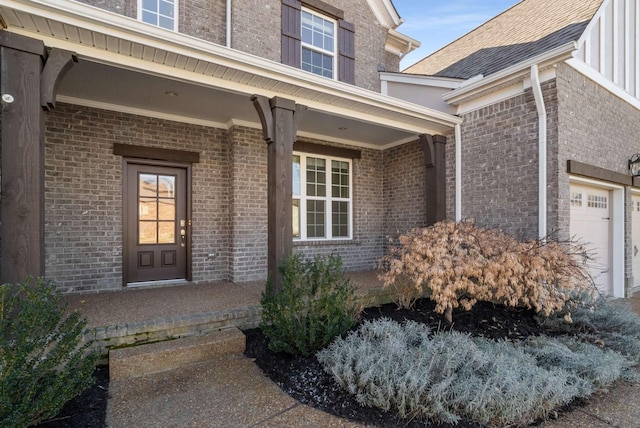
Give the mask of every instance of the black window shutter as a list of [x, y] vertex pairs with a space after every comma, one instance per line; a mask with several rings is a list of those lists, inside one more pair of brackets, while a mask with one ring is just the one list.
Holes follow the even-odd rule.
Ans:
[[301, 2], [297, 0], [282, 0], [282, 9], [281, 14], [282, 26], [281, 49], [281, 63], [299, 68], [301, 67]]
[[355, 28], [354, 24], [347, 22], [343, 20], [339, 20], [338, 43], [338, 51], [339, 55], [338, 64], [338, 80], [355, 85]]

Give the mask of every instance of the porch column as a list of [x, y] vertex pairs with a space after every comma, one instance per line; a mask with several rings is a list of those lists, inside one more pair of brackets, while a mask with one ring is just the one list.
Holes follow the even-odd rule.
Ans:
[[439, 135], [420, 134], [419, 138], [422, 148], [424, 157], [426, 188], [426, 226], [430, 226], [446, 218], [446, 179], [445, 156], [445, 149], [446, 137]]
[[23, 281], [27, 275], [40, 276], [45, 274], [44, 229], [44, 110], [54, 109], [57, 84], [76, 59], [74, 53], [55, 49], [47, 53], [42, 41], [1, 30], [0, 35], [0, 142], [1, 148], [0, 269], [0, 281], [13, 283]]
[[279, 263], [291, 253], [293, 236], [292, 227], [292, 157], [293, 147], [296, 137], [299, 118], [306, 107], [296, 104], [293, 100], [277, 97], [269, 99], [263, 96], [254, 95], [251, 98], [260, 118], [263, 131], [263, 136], [268, 146], [268, 276], [276, 292], [282, 288], [282, 278], [278, 271]]

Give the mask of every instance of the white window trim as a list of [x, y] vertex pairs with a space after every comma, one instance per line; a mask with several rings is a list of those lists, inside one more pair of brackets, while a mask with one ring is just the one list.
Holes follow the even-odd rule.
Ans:
[[[294, 242], [340, 241], [353, 240], [353, 163], [351, 159], [318, 155], [312, 153], [298, 152], [294, 151], [293, 156], [300, 156], [300, 195], [293, 195], [293, 199], [299, 199], [300, 221], [300, 237], [293, 237]], [[325, 160], [327, 167], [326, 176], [327, 180], [325, 197], [307, 197], [306, 192], [306, 169], [308, 157], [311, 157]], [[307, 220], [306, 216], [307, 208], [307, 200], [325, 200], [325, 237], [321, 238], [307, 238]], [[335, 198], [331, 196], [332, 188], [332, 178], [331, 165], [332, 161], [347, 162], [349, 166], [349, 198]], [[332, 237], [332, 201], [348, 201], [348, 236]]]
[[170, 31], [178, 31], [178, 19], [179, 15], [178, 14], [179, 10], [178, 9], [178, 5], [180, 0], [174, 0], [174, 11], [173, 28], [170, 30], [160, 26], [156, 24], [147, 23], [142, 20], [142, 4], [143, 0], [137, 0], [137, 20], [141, 22], [149, 25], [153, 25], [155, 27], [163, 29]]
[[[302, 49], [305, 48], [333, 57], [333, 67], [331, 80], [338, 80], [338, 33], [339, 29], [337, 20], [336, 20], [329, 16], [304, 7], [302, 7], [301, 10], [310, 14], [324, 19], [333, 23], [334, 29], [333, 52], [322, 49], [304, 42], [301, 35], [301, 45], [300, 50], [301, 60], [302, 62]], [[309, 73], [322, 77], [327, 78], [327, 77], [309, 71]], [[302, 35], [302, 20], [301, 18], [300, 30]]]

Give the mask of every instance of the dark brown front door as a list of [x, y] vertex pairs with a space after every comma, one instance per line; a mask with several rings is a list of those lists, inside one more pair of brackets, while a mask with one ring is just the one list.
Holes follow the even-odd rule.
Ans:
[[136, 164], [127, 164], [127, 172], [125, 206], [125, 243], [127, 247], [125, 253], [125, 282], [129, 283], [178, 279], [187, 279], [187, 255], [189, 250], [187, 229], [189, 224], [187, 216], [187, 170], [183, 168]]

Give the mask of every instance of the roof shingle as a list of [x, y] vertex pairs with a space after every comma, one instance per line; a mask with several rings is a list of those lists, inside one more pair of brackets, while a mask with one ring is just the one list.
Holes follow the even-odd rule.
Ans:
[[571, 41], [578, 40], [604, 0], [523, 0], [514, 6], [446, 46], [404, 70], [405, 73], [430, 75], [434, 76], [467, 79], [480, 74], [486, 76], [494, 73]]

